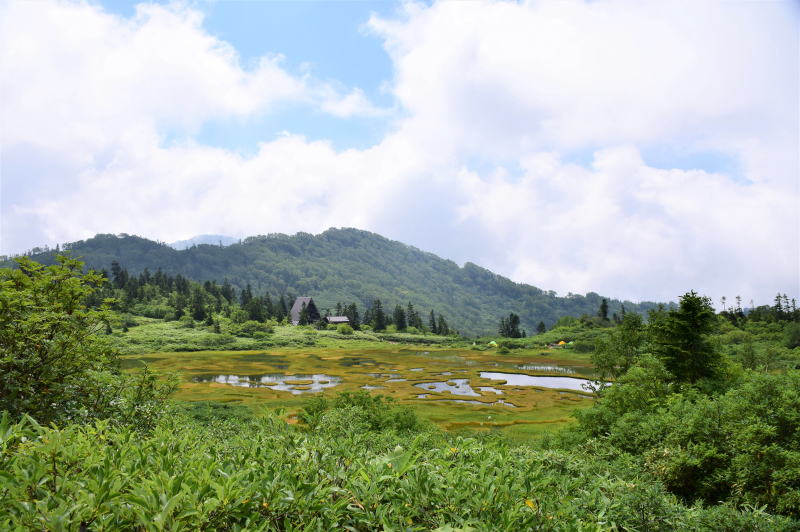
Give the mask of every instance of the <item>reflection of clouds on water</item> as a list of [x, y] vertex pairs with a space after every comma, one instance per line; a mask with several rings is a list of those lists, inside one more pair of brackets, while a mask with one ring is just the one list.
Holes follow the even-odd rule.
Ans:
[[569, 377], [535, 376], [514, 373], [488, 372], [480, 372], [480, 377], [492, 380], [502, 380], [506, 381], [505, 385], [516, 386], [530, 386], [560, 389], [566, 389], [580, 391], [584, 391], [583, 384], [589, 384], [591, 381], [584, 379]]
[[303, 393], [315, 393], [336, 386], [343, 381], [340, 377], [323, 374], [301, 375], [267, 374], [265, 375], [203, 375], [194, 377], [192, 382], [213, 382], [243, 387], [266, 388], [278, 391], [287, 391], [295, 395]]

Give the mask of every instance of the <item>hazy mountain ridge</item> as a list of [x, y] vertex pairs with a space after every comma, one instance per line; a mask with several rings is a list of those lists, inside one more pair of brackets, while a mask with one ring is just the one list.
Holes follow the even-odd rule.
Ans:
[[177, 250], [183, 250], [193, 246], [206, 244], [210, 245], [227, 246], [237, 242], [238, 239], [225, 235], [209, 234], [204, 234], [200, 235], [197, 235], [188, 239], [176, 241], [167, 245]]
[[[522, 327], [531, 335], [540, 319], [550, 326], [562, 315], [596, 314], [603, 296], [593, 293], [563, 297], [530, 285], [517, 283], [469, 262], [461, 268], [454, 262], [366, 231], [351, 229], [330, 229], [318, 235], [299, 233], [293, 236], [278, 234], [250, 237], [228, 246], [200, 244], [181, 250], [137, 236], [100, 234], [90, 239], [65, 245], [65, 249], [95, 269], [108, 269], [114, 259], [133, 274], [145, 269], [183, 275], [198, 281], [228, 279], [240, 288], [249, 283], [256, 293], [307, 295], [313, 296], [320, 309], [333, 308], [337, 302], [357, 301], [362, 312], [367, 304], [378, 297], [387, 309], [410, 301], [426, 316], [430, 309], [443, 313], [452, 327], [468, 334], [496, 333], [500, 318], [514, 312], [520, 315]], [[644, 312], [657, 304], [624, 302], [627, 311]], [[52, 251], [32, 255], [35, 260], [47, 263], [54, 261], [56, 252]], [[620, 301], [609, 298], [609, 314], [620, 311]]]

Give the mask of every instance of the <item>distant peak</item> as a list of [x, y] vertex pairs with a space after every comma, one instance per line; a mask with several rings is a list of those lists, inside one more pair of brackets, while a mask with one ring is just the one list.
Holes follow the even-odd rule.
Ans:
[[196, 245], [206, 245], [227, 246], [238, 242], [238, 239], [224, 235], [202, 234], [204, 235], [198, 235], [191, 238], [170, 243], [168, 245], [177, 250], [184, 250]]

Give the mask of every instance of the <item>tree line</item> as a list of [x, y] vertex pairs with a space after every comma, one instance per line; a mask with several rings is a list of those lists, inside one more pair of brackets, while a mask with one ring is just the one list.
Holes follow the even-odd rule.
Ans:
[[[155, 318], [171, 320], [189, 319], [205, 322], [209, 326], [215, 326], [215, 315], [222, 315], [237, 323], [252, 321], [263, 323], [271, 320], [280, 323], [286, 322], [296, 296], [290, 293], [272, 296], [268, 293], [256, 294], [248, 282], [244, 289], [239, 290], [226, 279], [220, 284], [215, 281], [196, 282], [178, 274], [173, 276], [165, 273], [159, 268], [153, 274], [147, 267], [138, 275], [132, 275], [116, 260], [111, 263], [110, 271], [103, 269], [100, 273], [101, 277], [108, 280], [92, 294], [90, 304], [96, 306], [106, 299], [114, 298], [112, 309]], [[426, 324], [413, 303], [409, 302], [404, 306], [397, 304], [392, 312], [386, 312], [380, 299], [374, 299], [362, 314], [355, 302], [347, 303], [337, 302], [334, 315], [329, 308], [322, 314], [314, 317], [303, 305], [299, 318], [299, 325], [312, 325], [322, 329], [327, 326], [326, 318], [332, 315], [348, 317], [349, 325], [355, 330], [360, 330], [365, 325], [376, 331], [384, 331], [392, 327], [397, 331], [446, 335], [457, 334], [456, 330], [451, 329], [443, 315], [431, 310]]]

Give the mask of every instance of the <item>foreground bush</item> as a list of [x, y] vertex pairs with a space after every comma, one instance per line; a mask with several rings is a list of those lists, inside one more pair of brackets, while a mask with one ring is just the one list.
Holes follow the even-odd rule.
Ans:
[[164, 421], [147, 439], [126, 427], [115, 427], [106, 421], [60, 428], [43, 428], [27, 418], [13, 425], [5, 415], [0, 425], [0, 530], [331, 530], [426, 529], [527, 530], [789, 530], [798, 523], [753, 509], [736, 510], [726, 505], [709, 508], [684, 506], [657, 483], [621, 464], [610, 470], [608, 464], [566, 451], [539, 451], [526, 447], [510, 448], [493, 439], [447, 438], [440, 432], [402, 433], [392, 429], [373, 431], [363, 418], [363, 410], [352, 401], [347, 406], [325, 409], [323, 416], [359, 430], [330, 431], [323, 424], [315, 431], [291, 426], [272, 416], [249, 422], [198, 424], [180, 416]]
[[634, 456], [643, 469], [662, 481], [667, 488], [687, 501], [702, 500], [710, 504], [723, 500], [767, 508], [771, 511], [800, 518], [800, 370], [780, 374], [747, 372], [725, 393], [708, 395], [693, 387], [680, 387], [670, 380], [670, 375], [658, 361], [649, 357], [644, 358], [602, 395], [599, 404], [578, 413], [581, 432], [600, 441], [603, 445]]
[[[147, 430], [155, 423], [164, 400], [175, 388], [175, 381], [160, 382], [149, 372], [135, 376], [120, 374], [117, 354], [98, 333], [106, 328], [109, 322], [108, 302], [97, 301], [96, 289], [106, 282], [102, 276], [94, 272], [82, 273], [82, 262], [65, 257], [58, 257], [58, 264], [46, 267], [25, 258], [17, 259], [19, 269], [0, 269], [0, 411], [7, 411], [14, 420], [27, 414], [42, 423], [86, 421], [99, 418], [112, 419], [119, 423], [135, 423], [139, 429]], [[123, 319], [123, 327], [131, 321]]]

